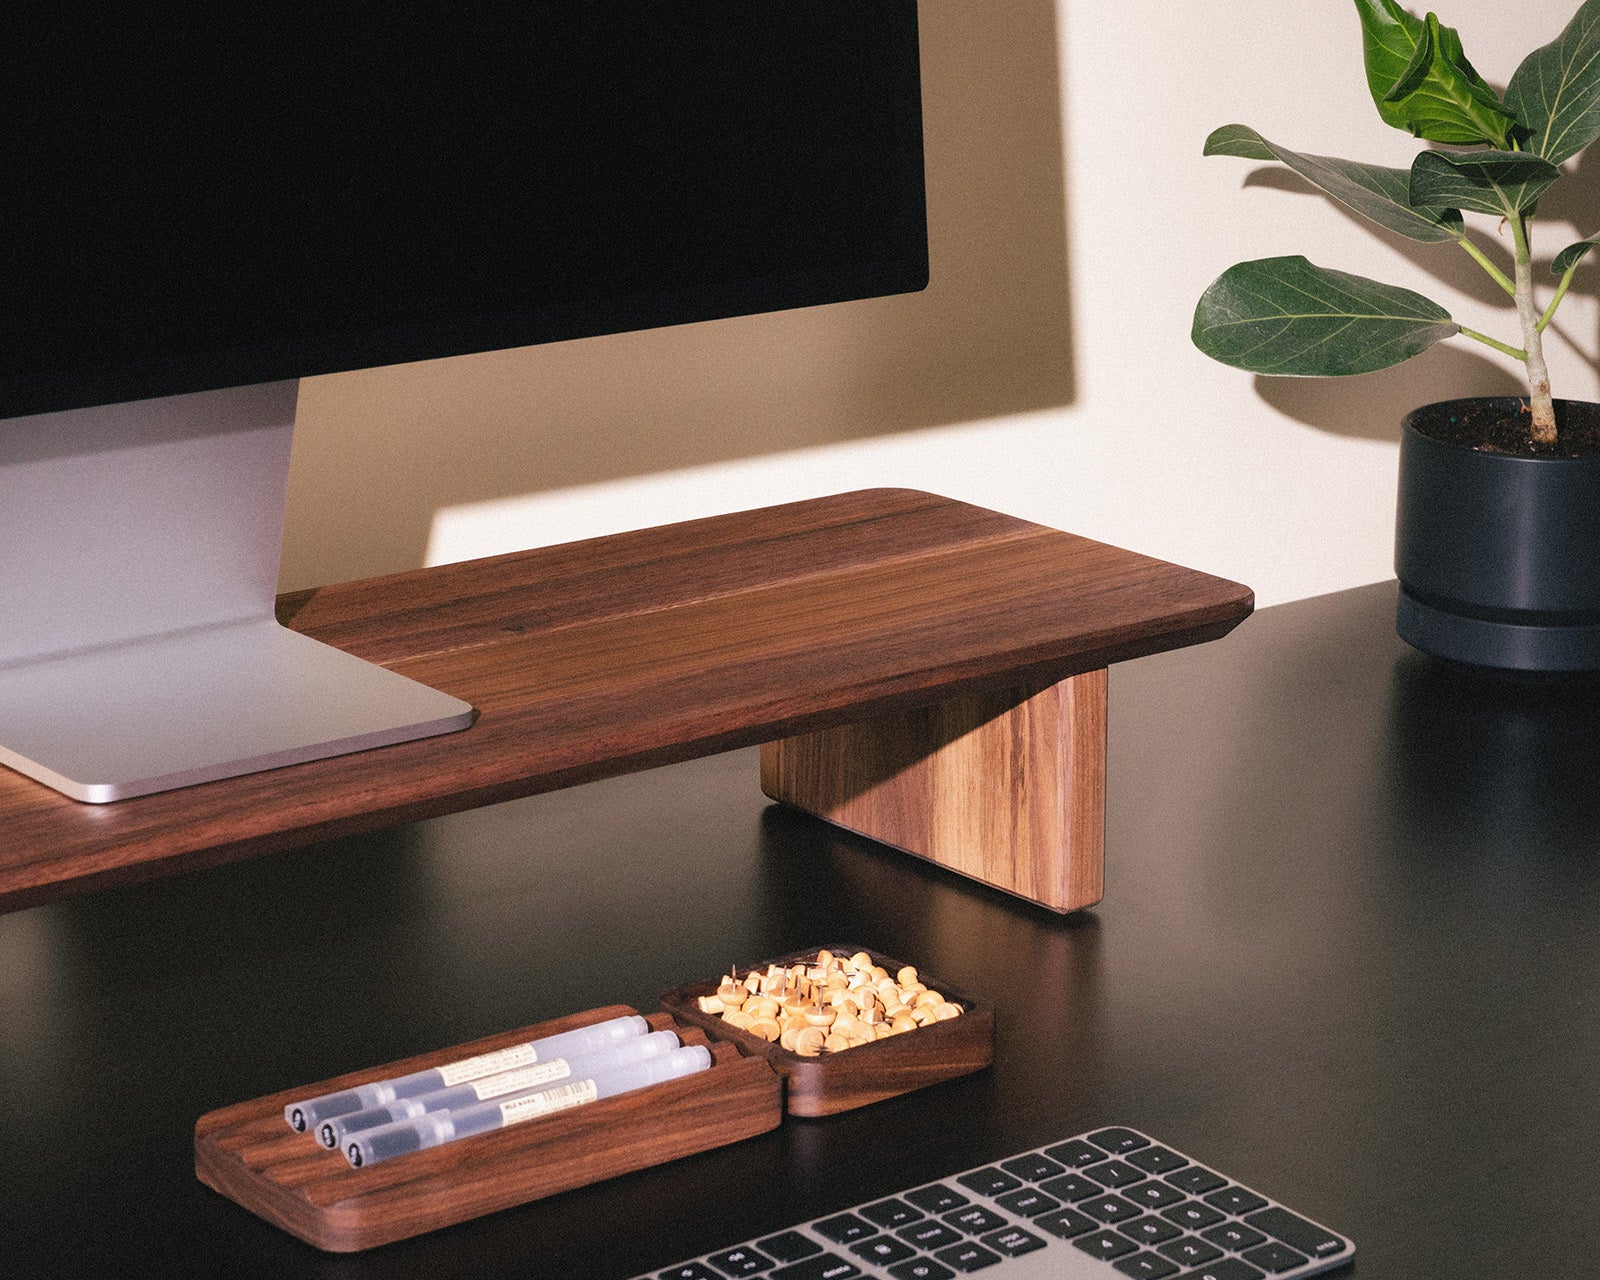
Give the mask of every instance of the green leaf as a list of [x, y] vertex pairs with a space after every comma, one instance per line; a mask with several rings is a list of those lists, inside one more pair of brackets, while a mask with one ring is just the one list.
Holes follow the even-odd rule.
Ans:
[[1593, 237], [1569, 246], [1556, 256], [1551, 266], [1552, 274], [1563, 275], [1580, 261], [1589, 251], [1600, 244], [1600, 237]]
[[1337, 376], [1368, 372], [1396, 365], [1459, 331], [1447, 312], [1413, 291], [1316, 266], [1299, 255], [1240, 263], [1224, 272], [1203, 294], [1195, 313], [1191, 338], [1202, 352], [1226, 364], [1257, 373], [1292, 376]]
[[1216, 129], [1206, 139], [1202, 155], [1228, 155], [1251, 159], [1268, 161], [1280, 159], [1279, 149], [1270, 144], [1256, 131], [1248, 126], [1233, 123]]
[[1399, 78], [1384, 95], [1383, 102], [1390, 104], [1398, 103], [1422, 86], [1433, 65], [1441, 36], [1436, 19], [1423, 23], [1416, 33], [1417, 41], [1411, 57]]
[[1407, 12], [1396, 0], [1354, 0], [1362, 23], [1364, 58], [1369, 90], [1383, 121], [1429, 141], [1452, 144], [1487, 144], [1501, 149], [1509, 146], [1509, 131], [1517, 121], [1467, 60], [1458, 34], [1431, 14], [1424, 21]]
[[1409, 171], [1296, 152], [1272, 143], [1247, 126], [1234, 124], [1217, 129], [1206, 140], [1204, 155], [1224, 154], [1259, 160], [1278, 160], [1329, 195], [1382, 226], [1417, 242], [1454, 241], [1465, 233], [1460, 211], [1447, 207], [1413, 207], [1409, 195], [1411, 178]]
[[1462, 209], [1510, 218], [1531, 209], [1545, 189], [1561, 174], [1557, 167], [1541, 157], [1519, 152], [1495, 151], [1456, 153], [1428, 150], [1415, 157], [1410, 174], [1410, 199], [1428, 203], [1447, 202]]
[[1600, 0], [1585, 0], [1559, 39], [1531, 53], [1516, 71], [1507, 89], [1506, 103], [1528, 134], [1527, 149], [1557, 164], [1580, 152], [1600, 135]]

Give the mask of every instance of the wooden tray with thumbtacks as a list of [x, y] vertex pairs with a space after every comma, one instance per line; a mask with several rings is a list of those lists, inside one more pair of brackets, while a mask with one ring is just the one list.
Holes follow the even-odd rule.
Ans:
[[[714, 979], [688, 984], [663, 994], [660, 1004], [682, 1024], [700, 1027], [713, 1039], [735, 1043], [744, 1053], [764, 1057], [785, 1080], [787, 1113], [805, 1117], [828, 1116], [980, 1070], [992, 1064], [994, 1043], [994, 1008], [987, 1002], [923, 972], [921, 979], [963, 1010], [961, 1016], [844, 1050], [807, 1058], [724, 1021], [719, 1014], [701, 1012], [698, 998], [715, 993], [719, 983]], [[825, 947], [840, 957], [866, 950], [872, 961], [892, 974], [904, 967], [903, 962], [852, 944]], [[785, 967], [813, 959], [823, 948], [814, 947], [749, 967], [758, 973], [773, 964]]]

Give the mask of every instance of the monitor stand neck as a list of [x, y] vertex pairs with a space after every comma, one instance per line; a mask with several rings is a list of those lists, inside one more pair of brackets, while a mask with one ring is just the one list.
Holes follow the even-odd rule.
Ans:
[[116, 800], [465, 728], [474, 715], [469, 704], [279, 626], [274, 610], [297, 387], [290, 381], [15, 418], [0, 425], [0, 762], [83, 802]]

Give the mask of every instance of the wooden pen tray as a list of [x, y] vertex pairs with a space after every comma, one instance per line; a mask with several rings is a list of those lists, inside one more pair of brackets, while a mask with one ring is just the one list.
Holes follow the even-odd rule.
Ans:
[[[311, 1134], [293, 1132], [284, 1121], [284, 1108], [292, 1101], [441, 1065], [638, 1011], [610, 1005], [213, 1111], [196, 1122], [195, 1171], [200, 1180], [259, 1216], [320, 1249], [347, 1253], [390, 1242], [743, 1139], [775, 1128], [782, 1121], [781, 1082], [764, 1057], [744, 1055], [731, 1043], [710, 1043], [714, 1064], [706, 1071], [520, 1124], [410, 1154], [363, 1169], [352, 1169], [342, 1153], [321, 1147]], [[701, 1032], [660, 1011], [646, 1016], [652, 1030], [676, 1030], [685, 1044], [708, 1044]]]
[[[963, 1015], [880, 1040], [815, 1057], [802, 1056], [699, 1009], [698, 998], [715, 993], [719, 981], [710, 979], [677, 988], [662, 995], [661, 1004], [679, 1023], [703, 1028], [710, 1039], [735, 1043], [745, 1054], [763, 1056], [786, 1081], [786, 1110], [794, 1116], [821, 1117], [858, 1107], [983, 1069], [993, 1063], [994, 1006], [929, 974], [920, 973], [921, 980], [963, 1009]], [[846, 956], [863, 950], [892, 975], [904, 966], [901, 961], [859, 946], [827, 946], [835, 955]], [[787, 966], [815, 957], [822, 948], [814, 947], [749, 967], [754, 972], [773, 964]]]

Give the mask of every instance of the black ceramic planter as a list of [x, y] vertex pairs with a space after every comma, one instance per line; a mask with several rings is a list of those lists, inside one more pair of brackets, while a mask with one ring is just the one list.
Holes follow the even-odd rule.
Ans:
[[[1600, 457], [1519, 457], [1486, 453], [1432, 439], [1417, 426], [1470, 402], [1451, 401], [1422, 407], [1405, 418], [1401, 447], [1395, 568], [1401, 585], [1397, 622], [1400, 637], [1427, 653], [1478, 665], [1527, 671], [1600, 670]], [[1558, 401], [1558, 413], [1600, 419], [1600, 404]]]

